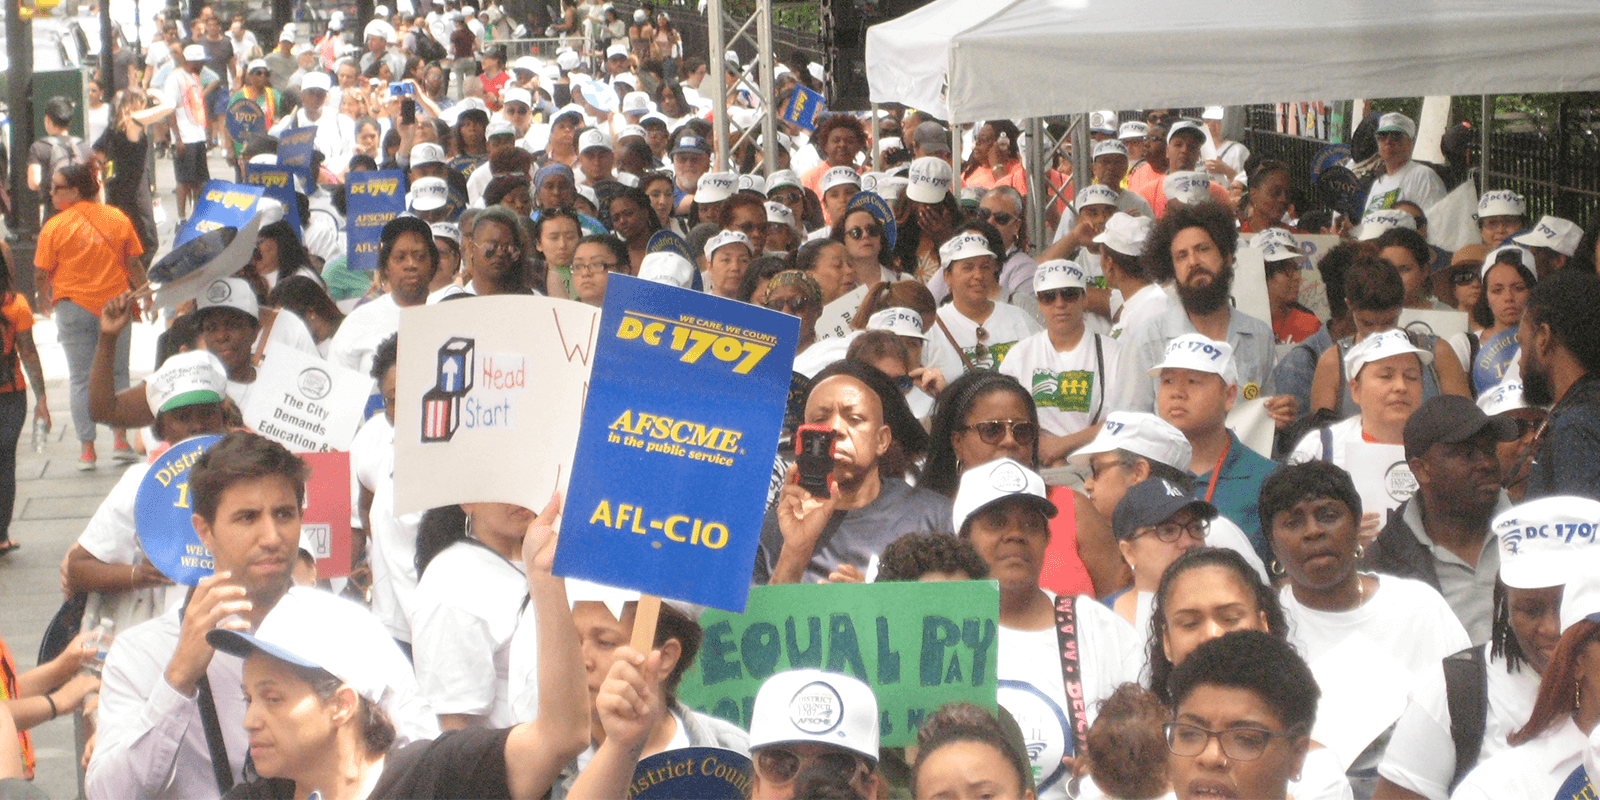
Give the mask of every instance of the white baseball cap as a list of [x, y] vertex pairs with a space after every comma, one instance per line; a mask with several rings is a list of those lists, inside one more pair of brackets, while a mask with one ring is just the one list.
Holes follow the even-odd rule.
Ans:
[[1153, 225], [1151, 218], [1134, 216], [1120, 211], [1111, 216], [1107, 221], [1104, 231], [1094, 237], [1093, 241], [1111, 248], [1122, 254], [1137, 257], [1141, 255]]
[[722, 247], [737, 244], [743, 245], [749, 253], [754, 254], [754, 248], [748, 237], [744, 233], [730, 229], [721, 231], [711, 237], [706, 243], [703, 250], [704, 256], [710, 261], [714, 253]]
[[1263, 251], [1265, 260], [1269, 262], [1299, 259], [1302, 255], [1298, 243], [1288, 231], [1282, 228], [1272, 227], [1259, 232], [1250, 245], [1259, 250]]
[[1364, 217], [1357, 237], [1359, 241], [1370, 241], [1376, 239], [1388, 230], [1395, 228], [1404, 228], [1413, 230], [1417, 228], [1416, 218], [1408, 212], [1397, 209], [1386, 209], [1370, 212]]
[[196, 314], [212, 308], [229, 308], [243, 313], [259, 321], [259, 303], [254, 291], [245, 279], [229, 277], [214, 280], [197, 299]]
[[900, 137], [884, 137], [877, 142], [876, 151], [881, 154], [893, 150], [905, 148], [903, 141]]
[[512, 70], [520, 70], [535, 74], [540, 71], [541, 65], [540, 60], [530, 55], [520, 57], [514, 60], [511, 65]]
[[556, 62], [559, 68], [564, 71], [571, 71], [575, 69], [582, 63], [582, 56], [573, 50], [557, 53]]
[[578, 139], [578, 151], [582, 153], [594, 149], [612, 150], [613, 146], [609, 135], [599, 128], [592, 128], [583, 133]]
[[766, 201], [764, 205], [767, 223], [782, 224], [798, 232], [803, 232], [796, 220], [792, 211], [787, 205], [773, 201]]
[[584, 198], [592, 205], [598, 208], [599, 204], [598, 197], [593, 187], [585, 184], [580, 184], [576, 186], [577, 195]]
[[1114, 134], [1118, 125], [1116, 112], [1111, 110], [1092, 111], [1089, 118], [1090, 132], [1097, 133]]
[[942, 267], [948, 269], [954, 262], [969, 258], [984, 256], [998, 257], [990, 247], [988, 240], [983, 234], [969, 230], [957, 234], [940, 246], [939, 253]]
[[1569, 257], [1574, 256], [1584, 233], [1575, 222], [1546, 214], [1535, 224], [1532, 230], [1513, 238], [1515, 242], [1531, 247], [1545, 247]]
[[1526, 202], [1522, 195], [1510, 190], [1501, 189], [1485, 192], [1479, 199], [1475, 218], [1479, 220], [1496, 216], [1526, 216]]
[[1521, 503], [1499, 514], [1492, 523], [1492, 529], [1498, 540], [1500, 559], [1500, 579], [1512, 588], [1531, 589], [1562, 585], [1581, 574], [1574, 571], [1594, 567], [1596, 554], [1600, 552], [1600, 501], [1577, 496], [1549, 496]]
[[1162, 183], [1163, 193], [1167, 200], [1178, 202], [1191, 206], [1204, 202], [1210, 198], [1210, 179], [1208, 173], [1196, 171], [1178, 171], [1167, 174]]
[[411, 680], [408, 674], [386, 668], [388, 662], [373, 656], [395, 646], [386, 637], [382, 626], [372, 624], [371, 614], [365, 607], [343, 598], [312, 589], [293, 589], [280, 599], [253, 633], [219, 629], [207, 633], [207, 642], [219, 650], [242, 658], [259, 652], [295, 666], [326, 671], [353, 688], [358, 695], [380, 705], [401, 685]]
[[642, 139], [646, 138], [646, 132], [641, 126], [634, 124], [630, 124], [620, 128], [615, 139], [619, 142], [630, 137], [634, 137]]
[[1121, 124], [1118, 130], [1117, 137], [1120, 140], [1133, 139], [1142, 139], [1148, 135], [1148, 124], [1138, 121], [1129, 121]]
[[765, 179], [758, 174], [742, 174], [738, 176], [737, 185], [737, 191], [752, 191], [765, 197], [766, 191], [766, 186]]
[[1128, 151], [1126, 145], [1121, 141], [1117, 139], [1107, 139], [1094, 143], [1092, 150], [1092, 158], [1097, 159], [1102, 156], [1109, 155], [1115, 156], [1128, 157]]
[[435, 239], [446, 239], [452, 241], [459, 248], [461, 244], [462, 235], [459, 227], [456, 223], [446, 222], [431, 223], [430, 228]]
[[1186, 471], [1192, 459], [1192, 447], [1183, 433], [1169, 423], [1154, 414], [1140, 412], [1116, 411], [1108, 414], [1100, 430], [1089, 444], [1073, 452], [1068, 459], [1071, 464], [1082, 466], [1087, 465], [1093, 455], [1121, 450], [1127, 451], [1156, 462]]
[[1046, 291], [1071, 288], [1082, 289], [1087, 288], [1087, 277], [1082, 267], [1074, 261], [1063, 259], [1051, 259], [1039, 264], [1033, 278], [1033, 289], [1035, 293]]
[[445, 163], [445, 151], [439, 144], [432, 142], [422, 142], [413, 146], [409, 155], [409, 162], [412, 167], [434, 163]]
[[192, 44], [186, 46], [183, 50], [183, 57], [188, 62], [200, 62], [208, 60], [206, 51], [203, 45], [196, 44]]
[[1424, 367], [1433, 361], [1433, 354], [1414, 345], [1406, 331], [1397, 329], [1392, 329], [1369, 335], [1351, 347], [1344, 357], [1347, 375], [1353, 380], [1358, 376], [1361, 369], [1367, 364], [1390, 357], [1407, 354], [1415, 354], [1420, 360]]
[[694, 202], [704, 205], [725, 200], [732, 196], [737, 188], [737, 174], [730, 172], [708, 172], [699, 177], [694, 198]]
[[829, 745], [861, 755], [876, 765], [879, 758], [880, 741], [878, 704], [870, 686], [852, 676], [808, 668], [782, 671], [772, 675], [763, 682], [754, 700], [748, 745], [752, 754], [762, 748], [778, 744], [811, 743]]
[[910, 200], [926, 204], [936, 204], [942, 202], [945, 196], [949, 193], [953, 177], [953, 171], [951, 165], [947, 160], [932, 156], [925, 156], [914, 160], [908, 168], [907, 177], [909, 182], [905, 190], [905, 197]]
[[767, 179], [767, 190], [769, 194], [780, 187], [785, 186], [803, 187], [803, 182], [797, 173], [792, 170], [784, 169], [772, 173]]
[[953, 528], [959, 535], [965, 523], [972, 515], [997, 502], [1016, 497], [1023, 498], [1048, 518], [1055, 518], [1057, 511], [1055, 505], [1048, 500], [1043, 479], [1037, 472], [1010, 458], [1000, 458], [967, 470], [961, 477], [952, 508]]
[[1099, 184], [1092, 184], [1079, 191], [1074, 204], [1074, 208], [1080, 211], [1088, 206], [1097, 205], [1106, 205], [1117, 206], [1120, 200], [1120, 193], [1117, 189]]
[[1206, 132], [1204, 128], [1199, 122], [1189, 119], [1176, 121], [1169, 129], [1165, 140], [1169, 142], [1179, 133], [1186, 130], [1193, 131], [1204, 140], [1206, 136]]
[[887, 331], [897, 335], [925, 341], [927, 337], [923, 330], [923, 321], [921, 315], [910, 309], [902, 307], [889, 307], [872, 314], [868, 319], [865, 329], [871, 331]]
[[372, 19], [364, 29], [363, 38], [372, 37], [378, 37], [388, 40], [394, 39], [394, 30], [392, 26], [384, 20], [378, 19]]
[[1222, 120], [1224, 115], [1224, 108], [1221, 106], [1208, 106], [1203, 109], [1201, 117], [1204, 120]]
[[446, 205], [448, 201], [448, 185], [444, 178], [426, 177], [415, 181], [408, 194], [408, 208], [417, 211], [427, 211], [437, 209]]
[[626, 58], [630, 55], [629, 44], [625, 42], [616, 42], [607, 47], [606, 52], [607, 59], [620, 57], [621, 58]]
[[1501, 263], [1519, 263], [1531, 273], [1537, 274], [1535, 261], [1531, 250], [1513, 242], [1503, 244], [1485, 255], [1484, 261], [1480, 268], [1480, 277], [1486, 277], [1492, 267]]
[[1376, 132], [1378, 134], [1393, 132], [1398, 132], [1412, 138], [1416, 135], [1416, 123], [1406, 115], [1396, 112], [1384, 113], [1380, 118]]
[[848, 166], [838, 166], [829, 169], [823, 173], [819, 181], [819, 193], [825, 196], [830, 189], [841, 185], [851, 185], [859, 188], [861, 183], [860, 173], [854, 167]]
[[227, 382], [226, 367], [216, 355], [205, 349], [195, 349], [170, 356], [160, 367], [145, 379], [145, 392], [148, 406], [153, 415], [185, 406], [207, 403], [221, 403], [226, 394]]
[[257, 58], [248, 62], [246, 70], [247, 73], [257, 70], [264, 70], [270, 73], [272, 71], [270, 66], [264, 58]]
[[657, 252], [648, 254], [642, 259], [638, 276], [641, 279], [688, 289], [692, 284], [695, 266], [676, 252]]
[[301, 78], [301, 89], [302, 93], [313, 90], [320, 90], [327, 93], [331, 88], [332, 84], [330, 76], [323, 72], [319, 71], [305, 73]]
[[531, 108], [534, 104], [531, 92], [523, 87], [515, 87], [506, 88], [502, 94], [502, 105], [514, 102], [520, 103]]
[[649, 113], [652, 109], [648, 93], [641, 91], [635, 91], [625, 94], [621, 102], [621, 111], [625, 114], [631, 114], [635, 113], [642, 114]]
[[1600, 623], [1600, 576], [1595, 572], [1596, 562], [1591, 556], [1581, 559], [1582, 565], [1588, 569], [1573, 569], [1563, 588], [1560, 610], [1561, 631], [1564, 633], [1578, 621], [1586, 619]]
[[501, 135], [509, 135], [515, 137], [517, 134], [517, 130], [514, 124], [502, 118], [498, 118], [491, 121], [487, 126], [485, 130], [485, 135], [486, 139]]
[[1164, 369], [1185, 369], [1216, 374], [1230, 385], [1238, 384], [1238, 376], [1233, 357], [1233, 347], [1225, 341], [1216, 341], [1196, 332], [1175, 337], [1168, 342], [1161, 362], [1148, 369], [1147, 374], [1152, 377], [1159, 376]]
[[1476, 401], [1477, 405], [1486, 415], [1493, 416], [1510, 411], [1532, 407], [1525, 399], [1522, 382], [1517, 379], [1507, 379], [1481, 394]]

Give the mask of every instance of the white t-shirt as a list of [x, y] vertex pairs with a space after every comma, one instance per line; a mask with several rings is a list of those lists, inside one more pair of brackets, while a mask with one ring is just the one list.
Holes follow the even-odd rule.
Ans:
[[1339, 612], [1317, 611], [1301, 604], [1287, 584], [1279, 592], [1289, 627], [1289, 639], [1306, 659], [1322, 691], [1312, 738], [1335, 751], [1347, 765], [1400, 717], [1413, 686], [1440, 669], [1440, 659], [1471, 646], [1469, 636], [1439, 592], [1420, 581], [1383, 574], [1360, 608]]
[[[1023, 339], [1043, 330], [1038, 322], [1016, 307], [1003, 302], [995, 302], [991, 313], [981, 326], [987, 334], [980, 354], [977, 332], [979, 324], [960, 313], [952, 303], [939, 308], [938, 316], [961, 349], [977, 369], [993, 369], [998, 367], [1012, 347]], [[940, 367], [946, 376], [953, 380], [965, 371], [960, 355], [939, 325], [928, 333], [928, 342], [925, 349], [933, 353], [930, 365]]]
[[509, 677], [510, 642], [523, 615], [523, 600], [528, 597], [527, 579], [522, 567], [477, 542], [455, 542], [435, 556], [417, 584], [412, 615], [413, 655], [419, 687], [437, 714], [466, 714], [487, 716], [485, 727], [509, 727], [520, 721], [513, 715]]
[[[1452, 723], [1442, 665], [1437, 669], [1421, 675], [1404, 712], [1398, 721], [1379, 768], [1379, 774], [1398, 786], [1433, 800], [1447, 800], [1448, 788], [1456, 768], [1455, 748], [1452, 738]], [[1505, 660], [1490, 658], [1490, 644], [1481, 647], [1486, 661], [1487, 704], [1484, 733], [1478, 759], [1480, 765], [1509, 748], [1506, 737], [1527, 722], [1532, 712], [1539, 685], [1539, 675], [1524, 663], [1517, 672], [1507, 672]]]
[[1416, 161], [1408, 161], [1400, 170], [1392, 174], [1386, 173], [1379, 176], [1370, 189], [1364, 205], [1363, 216], [1377, 210], [1392, 208], [1400, 201], [1409, 201], [1416, 204], [1426, 212], [1447, 194], [1442, 180], [1431, 168]]
[[1502, 752], [1475, 768], [1462, 782], [1451, 796], [1452, 800], [1563, 800], [1569, 797], [1594, 797], [1593, 793], [1556, 794], [1569, 778], [1576, 776], [1579, 786], [1584, 785], [1583, 754], [1589, 746], [1589, 739], [1573, 722], [1570, 715], [1565, 715], [1559, 725], [1523, 745]]
[[[304, 321], [292, 311], [278, 310], [272, 324], [270, 331], [263, 330], [267, 337], [266, 344], [284, 347], [321, 358], [316, 340]], [[263, 356], [268, 351], [263, 350]]]
[[[1064, 800], [1069, 773], [1061, 764], [1061, 757], [1072, 754], [1071, 713], [1065, 690], [1057, 634], [1053, 625], [1040, 630], [1021, 630], [1000, 626], [997, 665], [997, 700], [1018, 722], [1032, 763], [1040, 800]], [[1081, 680], [1088, 721], [1093, 724], [1099, 703], [1123, 683], [1135, 680], [1139, 638], [1133, 627], [1101, 603], [1090, 597], [1076, 597], [1074, 604], [1077, 620]]]
[[361, 486], [374, 493], [370, 511], [369, 560], [373, 575], [371, 610], [397, 640], [410, 642], [412, 638], [409, 617], [414, 606], [417, 581], [414, 565], [417, 529], [423, 515], [415, 513], [397, 517], [394, 513], [393, 448], [394, 430], [383, 414], [376, 414], [363, 425], [352, 442], [351, 459], [352, 473]]
[[398, 332], [400, 315], [400, 308], [389, 293], [356, 308], [345, 318], [332, 338], [328, 361], [367, 374], [377, 347], [388, 337]]
[[[1329, 426], [1329, 461], [1350, 473], [1361, 499], [1363, 512], [1376, 512], [1383, 520], [1415, 491], [1415, 481], [1408, 467], [1403, 445], [1372, 443], [1364, 440], [1359, 414]], [[1324, 454], [1323, 439], [1320, 430], [1313, 430], [1305, 435], [1290, 454], [1289, 464], [1323, 459]], [[1353, 459], [1349, 454], [1352, 444], [1362, 449], [1363, 456]]]
[[1116, 321], [1112, 325], [1109, 335], [1114, 339], [1121, 339], [1126, 331], [1137, 330], [1154, 322], [1166, 314], [1168, 310], [1170, 299], [1166, 292], [1158, 284], [1150, 283], [1141, 289], [1123, 303]]
[[1048, 331], [1042, 331], [1020, 341], [1007, 353], [999, 371], [1015, 378], [1032, 393], [1037, 408], [1042, 429], [1051, 435], [1064, 436], [1076, 433], [1103, 419], [1109, 409], [1104, 408], [1106, 387], [1116, 385], [1117, 344], [1115, 340], [1085, 331], [1074, 348], [1064, 351], [1057, 350], [1050, 340]]

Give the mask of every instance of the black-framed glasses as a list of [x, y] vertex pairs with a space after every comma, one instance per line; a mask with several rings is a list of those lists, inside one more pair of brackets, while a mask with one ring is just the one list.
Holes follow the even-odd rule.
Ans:
[[1234, 728], [1218, 732], [1187, 723], [1175, 722], [1163, 725], [1169, 751], [1181, 757], [1197, 757], [1206, 750], [1211, 739], [1217, 739], [1225, 756], [1233, 761], [1253, 761], [1262, 756], [1273, 739], [1291, 739], [1301, 734], [1295, 732], [1281, 733], [1250, 727]]
[[763, 782], [775, 785], [786, 785], [792, 782], [803, 768], [812, 763], [819, 763], [831, 771], [842, 774], [847, 773], [854, 779], [867, 767], [859, 757], [842, 752], [825, 752], [807, 758], [781, 747], [769, 747], [754, 753], [754, 765]]
[[1135, 534], [1132, 538], [1147, 535], [1153, 536], [1163, 543], [1171, 544], [1177, 542], [1179, 538], [1186, 534], [1192, 539], [1203, 543], [1208, 533], [1209, 527], [1209, 522], [1205, 520], [1194, 520], [1187, 524], [1171, 523], [1163, 523], [1152, 527], [1146, 530]]
[[1469, 266], [1464, 268], [1458, 268], [1451, 276], [1451, 282], [1456, 286], [1466, 286], [1478, 282], [1478, 275], [1477, 268]]
[[1008, 225], [1017, 219], [1017, 215], [1007, 212], [995, 212], [981, 206], [974, 211], [974, 216], [979, 220], [992, 222], [995, 226], [1003, 226]]
[[573, 263], [571, 266], [571, 273], [575, 276], [579, 276], [614, 271], [618, 266], [618, 262], [602, 261], [596, 261], [584, 263]]
[[850, 227], [846, 232], [846, 235], [853, 240], [859, 240], [869, 236], [875, 238], [881, 238], [884, 233], [884, 228], [880, 225], [872, 224], [874, 225]]
[[1039, 306], [1052, 305], [1063, 299], [1069, 302], [1074, 302], [1082, 298], [1085, 293], [1083, 289], [1073, 288], [1064, 288], [1062, 289], [1046, 290], [1037, 292], [1036, 296]]
[[1008, 431], [1013, 439], [1018, 445], [1031, 446], [1037, 439], [1039, 431], [1038, 425], [1030, 420], [1008, 419], [980, 421], [960, 428], [961, 432], [974, 431], [984, 443], [991, 445], [999, 445], [1004, 439]]

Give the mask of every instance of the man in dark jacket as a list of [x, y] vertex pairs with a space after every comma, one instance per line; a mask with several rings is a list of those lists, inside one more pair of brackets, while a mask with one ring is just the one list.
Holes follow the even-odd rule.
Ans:
[[1405, 452], [1418, 486], [1415, 494], [1400, 507], [1365, 553], [1365, 565], [1379, 572], [1425, 581], [1440, 591], [1477, 645], [1487, 641], [1491, 630], [1493, 594], [1499, 568], [1499, 558], [1490, 524], [1497, 514], [1511, 505], [1499, 482], [1503, 471], [1497, 459], [1496, 444], [1517, 438], [1517, 424], [1503, 416], [1488, 417], [1469, 398], [1441, 394], [1428, 400], [1412, 414], [1404, 429]]
[[1530, 296], [1516, 339], [1521, 352], [1520, 369], [1528, 404], [1553, 407], [1536, 441], [1525, 500], [1554, 495], [1577, 495], [1600, 500], [1600, 279], [1593, 271], [1563, 269], [1537, 284]]

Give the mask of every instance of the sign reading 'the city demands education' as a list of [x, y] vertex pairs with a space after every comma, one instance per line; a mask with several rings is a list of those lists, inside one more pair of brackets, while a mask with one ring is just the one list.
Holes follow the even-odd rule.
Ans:
[[362, 413], [373, 383], [370, 377], [289, 347], [271, 343], [267, 348], [254, 385], [242, 413], [246, 426], [298, 453], [347, 451], [362, 420]]
[[786, 669], [811, 667], [852, 675], [871, 685], [879, 705], [881, 745], [891, 747], [913, 744], [923, 717], [947, 702], [968, 701], [993, 711], [996, 705], [999, 592], [993, 581], [901, 583], [760, 586], [750, 591], [748, 607], [743, 615], [708, 609], [700, 620], [705, 635], [697, 662], [684, 674], [678, 692], [685, 705], [749, 728], [755, 694], [767, 676]]
[[347, 209], [348, 269], [356, 271], [372, 271], [378, 269], [378, 256], [382, 229], [387, 223], [406, 210], [406, 198], [404, 173], [398, 170], [375, 171], [352, 173], [347, 179]]
[[740, 302], [614, 274], [607, 285], [589, 393], [585, 404], [554, 569], [556, 574], [733, 611], [744, 609], [799, 332], [797, 318]]
[[188, 439], [173, 445], [152, 462], [136, 493], [135, 516], [136, 535], [147, 558], [166, 576], [177, 584], [192, 586], [215, 570], [212, 554], [200, 541], [192, 523], [193, 507], [189, 485], [189, 470], [204, 452], [223, 437], [216, 435], [206, 435]]

